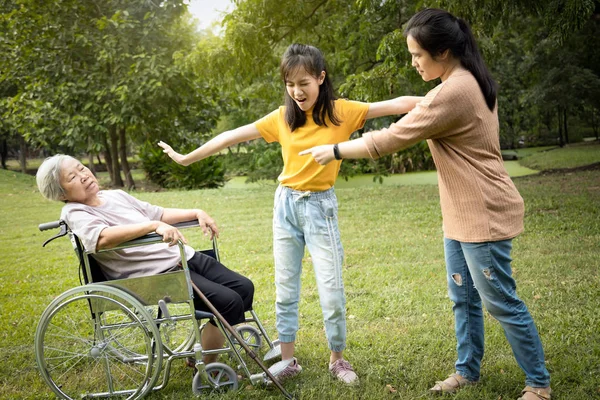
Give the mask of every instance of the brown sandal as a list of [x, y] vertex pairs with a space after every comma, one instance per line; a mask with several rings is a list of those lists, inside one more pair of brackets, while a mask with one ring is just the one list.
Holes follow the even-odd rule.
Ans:
[[[542, 388], [536, 388], [528, 386], [527, 386], [522, 390], [521, 394], [524, 395], [527, 393], [532, 393], [537, 396], [538, 400], [551, 400], [551, 391], [550, 387]], [[518, 400], [525, 400], [523, 396], [522, 396], [517, 399]]]
[[446, 380], [442, 381], [437, 381], [433, 387], [429, 389], [429, 392], [433, 394], [437, 394], [454, 393], [463, 387], [475, 384], [476, 382], [468, 380], [468, 379], [456, 373], [452, 373]]

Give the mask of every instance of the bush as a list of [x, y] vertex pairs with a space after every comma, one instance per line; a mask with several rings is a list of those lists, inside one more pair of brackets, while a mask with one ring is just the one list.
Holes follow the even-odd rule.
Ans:
[[[226, 183], [225, 174], [225, 168], [220, 160], [216, 157], [210, 157], [204, 160], [192, 164], [186, 167], [176, 163], [169, 159], [163, 152], [161, 148], [151, 143], [147, 143], [141, 147], [139, 156], [141, 161], [141, 165], [150, 181], [164, 188], [176, 189], [193, 189], [216, 188], [221, 187]], [[188, 152], [194, 149], [183, 147], [183, 152]]]
[[228, 173], [233, 176], [246, 176], [248, 182], [254, 182], [265, 179], [275, 181], [280, 174], [283, 168], [283, 162], [281, 154], [281, 146], [277, 143], [267, 143], [263, 140], [258, 140], [245, 145], [243, 150], [236, 153], [229, 153], [223, 157]]

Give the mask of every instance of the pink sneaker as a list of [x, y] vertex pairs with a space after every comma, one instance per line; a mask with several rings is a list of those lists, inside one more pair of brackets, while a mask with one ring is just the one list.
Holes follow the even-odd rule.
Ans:
[[329, 365], [329, 370], [332, 375], [336, 378], [345, 383], [350, 385], [354, 385], [359, 383], [358, 377], [351, 366], [349, 362], [343, 359], [338, 359], [333, 363]]
[[302, 368], [298, 363], [296, 358], [294, 358], [292, 363], [289, 365], [281, 372], [276, 376], [276, 379], [281, 383], [284, 381], [297, 375], [302, 371]]

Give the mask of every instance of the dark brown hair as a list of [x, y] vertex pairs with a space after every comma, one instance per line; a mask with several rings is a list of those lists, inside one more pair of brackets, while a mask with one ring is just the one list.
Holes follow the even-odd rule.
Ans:
[[433, 57], [441, 55], [445, 51], [449, 49], [453, 56], [458, 58], [463, 66], [472, 73], [479, 85], [489, 109], [493, 110], [495, 106], [497, 97], [497, 85], [483, 60], [469, 25], [463, 20], [443, 10], [428, 8], [417, 13], [409, 20], [404, 31], [405, 36], [410, 36], [415, 39], [417, 43]]
[[[328, 75], [325, 60], [323, 55], [319, 49], [313, 46], [300, 44], [295, 43], [289, 46], [283, 56], [280, 66], [281, 77], [285, 83], [289, 75], [300, 68], [304, 68], [311, 75], [316, 78], [320, 76], [322, 71], [326, 72], [323, 82], [319, 87], [319, 94], [313, 110], [312, 117], [316, 124], [320, 126], [327, 126], [327, 119], [335, 125], [340, 125], [341, 122], [336, 115], [334, 104], [335, 97], [332, 85]], [[297, 128], [303, 126], [306, 122], [306, 115], [289, 95], [286, 90], [284, 95], [286, 108], [285, 119], [292, 132]]]

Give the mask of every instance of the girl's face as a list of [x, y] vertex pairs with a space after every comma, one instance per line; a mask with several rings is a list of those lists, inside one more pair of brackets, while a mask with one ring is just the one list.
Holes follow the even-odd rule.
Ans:
[[415, 39], [411, 35], [407, 35], [407, 44], [408, 50], [412, 56], [412, 66], [416, 68], [417, 71], [421, 76], [424, 81], [430, 81], [441, 77], [443, 81], [450, 71], [447, 64], [448, 53], [445, 53], [436, 58], [432, 57], [430, 53], [421, 47]]
[[62, 160], [60, 176], [60, 184], [64, 192], [64, 196], [63, 200], [80, 203], [88, 205], [95, 205], [98, 199], [97, 195], [99, 188], [97, 180], [88, 168], [81, 164], [77, 159], [68, 159]]
[[319, 77], [315, 77], [307, 72], [303, 67], [299, 67], [294, 71], [290, 73], [285, 82], [288, 95], [293, 99], [302, 111], [309, 111], [315, 104], [319, 94], [320, 86], [322, 84], [325, 77], [325, 71], [322, 71]]

